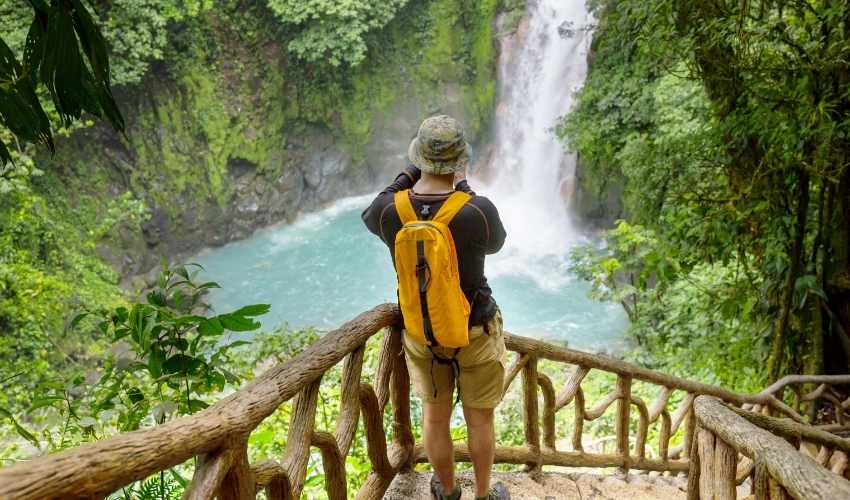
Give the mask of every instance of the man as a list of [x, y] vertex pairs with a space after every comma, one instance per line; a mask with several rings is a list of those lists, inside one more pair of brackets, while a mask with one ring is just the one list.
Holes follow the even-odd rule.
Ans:
[[506, 235], [496, 208], [487, 198], [475, 195], [465, 177], [470, 152], [461, 125], [451, 117], [440, 115], [424, 120], [407, 153], [411, 163], [372, 203], [361, 215], [366, 226], [388, 246], [395, 264], [394, 245], [396, 237], [403, 225], [395, 199], [396, 193], [411, 189], [409, 196], [416, 218], [429, 221], [454, 191], [462, 191], [472, 195], [448, 223], [456, 251], [461, 290], [470, 306], [468, 344], [458, 349], [424, 345], [415, 341], [406, 331], [403, 337], [407, 363], [416, 394], [423, 402], [423, 440], [429, 460], [436, 474], [432, 477], [431, 490], [435, 499], [460, 499], [461, 490], [455, 483], [453, 446], [450, 431], [454, 389], [457, 385], [467, 426], [469, 449], [474, 469], [477, 499], [509, 499], [508, 493], [500, 482], [490, 488], [490, 477], [494, 454], [494, 409], [502, 398], [504, 371], [505, 346], [502, 334], [502, 318], [484, 274], [485, 255], [500, 251]]

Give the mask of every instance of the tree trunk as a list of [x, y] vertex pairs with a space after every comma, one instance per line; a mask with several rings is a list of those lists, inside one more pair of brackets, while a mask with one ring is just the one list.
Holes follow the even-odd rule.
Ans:
[[802, 169], [798, 169], [797, 207], [794, 240], [792, 244], [790, 263], [788, 272], [782, 294], [780, 305], [781, 309], [774, 333], [771, 354], [768, 364], [768, 373], [772, 380], [778, 378], [782, 367], [785, 342], [793, 304], [795, 283], [800, 273], [808, 212], [809, 198], [809, 173]]
[[[815, 264], [818, 286], [825, 290], [824, 277], [824, 270], [826, 255], [826, 249], [828, 245], [828, 230], [832, 215], [832, 193], [831, 184], [827, 181], [823, 181], [818, 206], [818, 226], [813, 249], [812, 260]], [[824, 330], [826, 326], [824, 320], [823, 299], [818, 296], [813, 296], [811, 302], [812, 324], [811, 328], [809, 356], [805, 366], [805, 374], [822, 374], [824, 365]]]

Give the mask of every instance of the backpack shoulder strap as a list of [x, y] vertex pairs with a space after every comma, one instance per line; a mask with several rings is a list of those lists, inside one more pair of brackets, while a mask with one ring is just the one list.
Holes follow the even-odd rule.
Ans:
[[401, 220], [402, 224], [418, 220], [416, 214], [409, 196], [409, 190], [404, 190], [395, 193], [394, 198], [395, 206]]
[[456, 190], [443, 204], [433, 219], [434, 221], [443, 223], [447, 225], [461, 209], [472, 197], [470, 194]]

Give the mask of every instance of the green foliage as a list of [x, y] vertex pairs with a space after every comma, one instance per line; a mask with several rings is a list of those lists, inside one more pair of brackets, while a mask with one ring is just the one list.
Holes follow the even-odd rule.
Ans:
[[[4, 40], [0, 39], [0, 100], [0, 123], [20, 141], [44, 144], [53, 152], [54, 147], [50, 120], [44, 110], [38, 96], [39, 86], [43, 84], [49, 94], [60, 124], [66, 127], [80, 118], [84, 111], [95, 116], [105, 118], [118, 131], [124, 131], [124, 120], [112, 95], [110, 85], [110, 71], [105, 40], [89, 12], [80, 0], [54, 0], [49, 2], [30, 2], [33, 14], [20, 62], [14, 52]], [[0, 166], [13, 160], [5, 143], [0, 136]], [[13, 32], [13, 39], [19, 43], [19, 32]]]
[[185, 486], [185, 480], [181, 483], [170, 470], [168, 474], [163, 473], [132, 484], [114, 493], [108, 497], [111, 500], [178, 500], [182, 497]]
[[630, 356], [645, 365], [686, 378], [695, 378], [739, 391], [756, 392], [765, 385], [764, 373], [759, 370], [767, 358], [766, 336], [770, 323], [764, 303], [759, 298], [763, 293], [761, 277], [748, 275], [745, 269], [746, 262], [683, 264], [675, 248], [663, 243], [652, 230], [620, 221], [616, 228], [606, 233], [606, 244], [601, 248], [593, 244], [577, 247], [573, 252], [572, 272], [592, 283], [591, 295], [600, 300], [616, 301], [623, 305], [631, 320], [629, 333], [636, 340], [638, 349]]
[[[612, 178], [625, 185], [625, 204], [629, 219], [651, 230], [667, 255], [673, 255], [681, 270], [667, 292], [661, 290], [664, 279], [652, 284], [653, 291], [708, 301], [706, 313], [714, 322], [693, 324], [710, 326], [721, 319], [709, 313], [725, 309], [729, 297], [756, 316], [720, 328], [761, 346], [766, 334], [773, 345], [768, 359], [759, 347], [757, 367], [767, 367], [771, 379], [784, 372], [822, 372], [827, 361], [835, 367], [846, 367], [847, 357], [837, 337], [850, 326], [844, 320], [840, 326], [826, 319], [847, 306], [842, 280], [850, 263], [850, 227], [838, 207], [847, 205], [850, 170], [846, 166], [846, 129], [850, 123], [847, 93], [835, 91], [845, 83], [850, 40], [842, 26], [849, 7], [839, 2], [810, 3], [753, 1], [701, 3], [690, 6], [664, 0], [650, 1], [596, 1], [599, 24], [593, 43], [593, 65], [574, 112], [564, 119], [560, 131], [581, 157], [588, 189], [602, 192]], [[693, 283], [717, 286], [731, 294], [699, 294]], [[704, 357], [707, 346], [695, 340], [693, 357]], [[649, 308], [665, 304], [660, 297]], [[765, 333], [766, 325], [772, 325], [772, 336]], [[623, 274], [636, 271], [625, 264]]]
[[366, 35], [370, 32], [384, 27], [392, 20], [398, 10], [406, 4], [408, 0], [267, 0], [268, 6], [288, 29], [295, 31], [295, 35], [288, 43], [288, 49], [299, 58], [309, 62], [327, 62], [334, 66], [345, 64], [355, 66], [364, 61], [367, 51]]
[[66, 331], [64, 321], [75, 308], [116, 307], [123, 300], [117, 285], [117, 276], [94, 252], [96, 243], [103, 234], [110, 234], [119, 226], [137, 229], [145, 210], [128, 196], [119, 197], [115, 202], [100, 202], [100, 206], [94, 207], [87, 202], [76, 211], [56, 198], [50, 201], [44, 196], [25, 189], [11, 192], [0, 198], [0, 356], [4, 361], [0, 366], [0, 380], [22, 372], [26, 375], [5, 384], [0, 392], [0, 405], [16, 411], [30, 399], [32, 389], [47, 378], [75, 367], [99, 353], [103, 345], [91, 337]]
[[[69, 331], [92, 330], [93, 335], [107, 340], [111, 347], [100, 354], [95, 362], [59, 373], [50, 373], [30, 395], [24, 418], [43, 427], [36, 435], [28, 434], [8, 409], [0, 408], [19, 434], [39, 447], [43, 444], [50, 452], [115, 433], [134, 430], [146, 425], [156, 425], [176, 416], [194, 413], [208, 406], [207, 398], [219, 395], [227, 385], [238, 386], [242, 379], [239, 366], [233, 357], [233, 350], [249, 342], [233, 337], [233, 332], [251, 332], [261, 325], [254, 318], [268, 312], [268, 305], [250, 305], [229, 313], [210, 315], [203, 298], [207, 291], [218, 286], [214, 282], [200, 283], [195, 282], [197, 270], [191, 272], [184, 266], [163, 269], [154, 288], [147, 293], [145, 302], [82, 313], [70, 320]], [[4, 379], [6, 385], [17, 381], [17, 375]]]
[[104, 35], [111, 50], [113, 83], [123, 85], [139, 83], [148, 72], [151, 63], [164, 60], [169, 40], [169, 25], [182, 23], [211, 9], [213, 5], [213, 0], [176, 1], [172, 0], [114, 0], [104, 16]]
[[[157, 279], [156, 287], [147, 294], [147, 303], [134, 304], [131, 308], [120, 307], [112, 311], [99, 313], [97, 321], [100, 333], [110, 338], [113, 344], [124, 339], [135, 356], [119, 357], [115, 362], [121, 373], [119, 378], [130, 375], [138, 377], [140, 372], [146, 372], [161, 402], [153, 408], [155, 420], [160, 422], [170, 413], [189, 414], [208, 406], [199, 396], [223, 391], [226, 383], [239, 383], [239, 377], [227, 369], [231, 349], [247, 343], [241, 340], [233, 340], [223, 335], [226, 331], [245, 332], [256, 330], [261, 324], [252, 318], [268, 313], [269, 305], [245, 306], [231, 313], [208, 316], [202, 315], [209, 309], [202, 299], [209, 289], [218, 288], [215, 282], [195, 283], [197, 269], [191, 272], [184, 266], [165, 268]], [[76, 317], [72, 325], [85, 317], [85, 313]]]

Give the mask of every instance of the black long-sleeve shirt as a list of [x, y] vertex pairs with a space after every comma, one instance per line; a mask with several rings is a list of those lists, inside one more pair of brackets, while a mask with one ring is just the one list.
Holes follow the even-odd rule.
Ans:
[[[457, 253], [461, 287], [471, 306], [470, 326], [486, 324], [495, 313], [497, 306], [484, 273], [485, 255], [499, 252], [505, 240], [506, 233], [495, 205], [485, 197], [476, 195], [465, 180], [457, 184], [455, 189], [469, 193], [472, 197], [449, 223]], [[394, 244], [396, 235], [403, 225], [395, 208], [394, 193], [411, 188], [419, 178], [419, 170], [414, 167], [409, 167], [398, 175], [392, 184], [379, 193], [372, 203], [362, 214], [362, 219], [369, 230], [382, 239], [389, 249], [394, 263]], [[421, 220], [431, 219], [451, 193], [437, 194], [418, 194], [413, 192], [411, 198], [414, 209]]]

